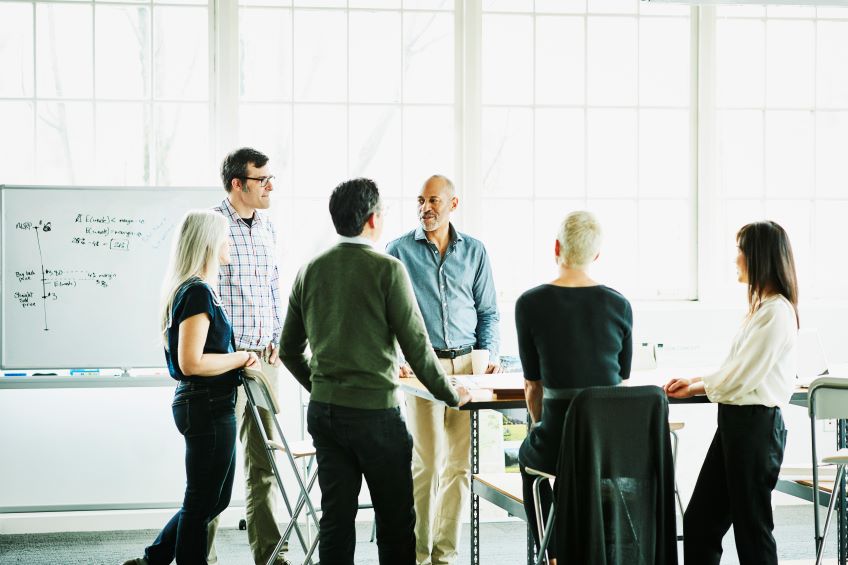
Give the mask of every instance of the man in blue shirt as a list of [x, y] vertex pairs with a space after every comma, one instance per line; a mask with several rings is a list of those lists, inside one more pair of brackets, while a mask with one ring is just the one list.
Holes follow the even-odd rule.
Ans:
[[[495, 291], [488, 254], [480, 241], [457, 231], [449, 220], [459, 204], [453, 183], [445, 176], [435, 175], [426, 181], [418, 197], [419, 227], [388, 244], [386, 252], [402, 261], [408, 270], [416, 297], [432, 344], [447, 374], [472, 374], [471, 350], [488, 349], [490, 358], [486, 373], [498, 372], [499, 320]], [[445, 405], [409, 395], [406, 402], [408, 423], [414, 442], [412, 467], [416, 516], [416, 559], [419, 564], [452, 564], [456, 562], [462, 512], [467, 507], [470, 481], [470, 413], [448, 409]], [[410, 369], [402, 364], [400, 376], [406, 376]]]

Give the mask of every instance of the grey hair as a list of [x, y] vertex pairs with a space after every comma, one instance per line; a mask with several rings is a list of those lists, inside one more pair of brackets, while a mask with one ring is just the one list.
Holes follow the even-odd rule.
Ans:
[[560, 244], [560, 253], [557, 259], [558, 263], [573, 268], [584, 268], [592, 262], [600, 250], [602, 235], [601, 227], [595, 215], [587, 211], [576, 211], [568, 214], [561, 224], [557, 237]]

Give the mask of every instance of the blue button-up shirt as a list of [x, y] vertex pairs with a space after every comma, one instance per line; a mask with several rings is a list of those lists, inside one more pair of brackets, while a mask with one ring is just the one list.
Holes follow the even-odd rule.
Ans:
[[435, 244], [428, 240], [421, 226], [391, 242], [387, 246], [387, 253], [399, 259], [406, 267], [433, 346], [438, 349], [450, 349], [471, 345], [476, 348], [490, 350], [490, 362], [497, 363], [499, 349], [498, 312], [495, 289], [489, 259], [484, 246], [479, 240], [458, 232], [450, 225], [451, 240], [443, 258]]

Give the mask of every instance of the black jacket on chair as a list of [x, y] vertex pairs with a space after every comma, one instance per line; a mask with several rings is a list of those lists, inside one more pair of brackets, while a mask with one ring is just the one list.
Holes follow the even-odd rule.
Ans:
[[565, 421], [556, 475], [555, 496], [557, 512], [555, 526], [559, 565], [677, 565], [677, 557], [673, 467], [668, 422], [668, 402], [661, 388], [653, 386], [629, 387], [589, 387], [572, 399]]

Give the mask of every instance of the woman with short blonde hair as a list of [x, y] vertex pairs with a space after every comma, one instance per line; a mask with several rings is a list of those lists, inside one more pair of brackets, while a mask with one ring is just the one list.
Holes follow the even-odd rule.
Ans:
[[[522, 474], [525, 508], [529, 524], [536, 524], [532, 493], [533, 477], [526, 472], [527, 468], [555, 474], [565, 415], [571, 400], [582, 388], [593, 386], [613, 386], [629, 378], [632, 352], [632, 312], [630, 304], [620, 293], [591, 279], [587, 270], [599, 255], [602, 231], [596, 217], [588, 211], [576, 211], [567, 215], [561, 224], [554, 246], [554, 255], [559, 268], [558, 277], [551, 282], [526, 291], [516, 302], [515, 315], [520, 357], [525, 378], [525, 394], [528, 408], [534, 425], [519, 450], [520, 469]], [[544, 481], [540, 492], [542, 509], [547, 516], [552, 496], [550, 484]], [[553, 539], [547, 549], [551, 565], [556, 563], [557, 543]], [[533, 532], [538, 547], [539, 535], [534, 525]]]
[[127, 561], [124, 565], [154, 565], [171, 563], [175, 559], [178, 564], [206, 563], [207, 550], [207, 527], [209, 522], [229, 505], [235, 469], [235, 410], [236, 388], [241, 382], [241, 369], [258, 363], [255, 353], [235, 350], [231, 324], [219, 301], [216, 291], [219, 265], [229, 263], [228, 225], [225, 217], [211, 210], [193, 210], [186, 214], [178, 229], [164, 282], [160, 327], [164, 343], [166, 360], [171, 376], [179, 382], [171, 406], [177, 430], [185, 437], [186, 490], [182, 507], [164, 527], [152, 545], [146, 547], [144, 557]]

